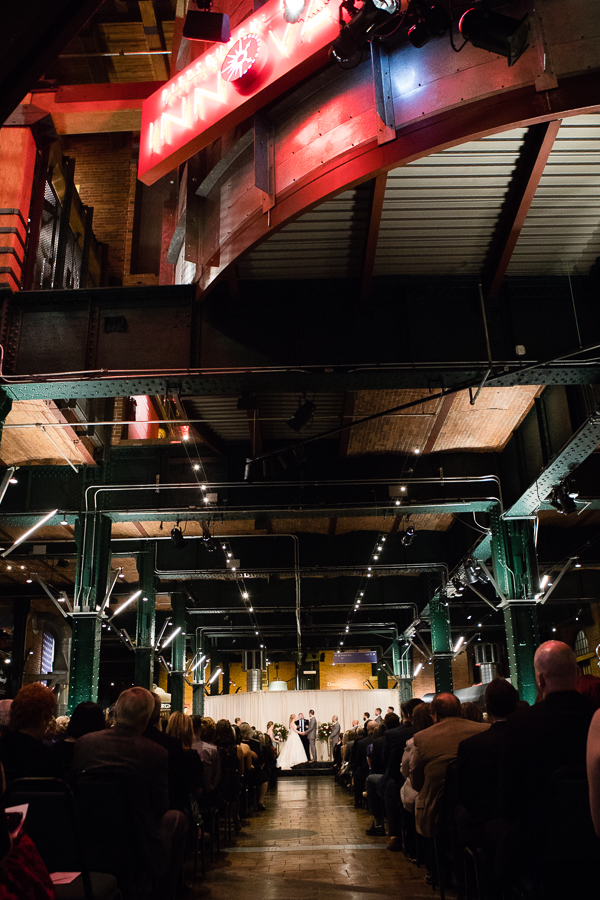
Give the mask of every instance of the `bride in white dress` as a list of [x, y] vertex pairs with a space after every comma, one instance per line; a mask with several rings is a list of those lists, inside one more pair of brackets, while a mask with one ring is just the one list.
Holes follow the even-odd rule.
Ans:
[[291, 714], [288, 727], [289, 733], [288, 737], [283, 746], [283, 748], [277, 759], [277, 767], [284, 769], [289, 769], [298, 764], [307, 762], [307, 756], [295, 725], [295, 714]]

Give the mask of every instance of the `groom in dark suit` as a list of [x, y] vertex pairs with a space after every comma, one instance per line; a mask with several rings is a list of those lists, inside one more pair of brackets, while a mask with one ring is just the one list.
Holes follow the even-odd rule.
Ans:
[[298, 719], [294, 723], [298, 731], [300, 737], [308, 760], [310, 759], [309, 744], [308, 738], [306, 734], [308, 727], [308, 721], [304, 717], [303, 713], [301, 711], [298, 715]]

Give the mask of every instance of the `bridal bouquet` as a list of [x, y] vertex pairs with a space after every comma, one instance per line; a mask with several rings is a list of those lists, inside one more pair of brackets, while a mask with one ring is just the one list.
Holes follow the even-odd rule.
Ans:
[[323, 742], [327, 742], [331, 734], [333, 727], [333, 723], [329, 722], [324, 722], [319, 725], [317, 737], [318, 741]]
[[282, 724], [276, 723], [273, 727], [273, 733], [276, 740], [280, 742], [284, 742], [287, 740], [289, 733], [288, 729]]

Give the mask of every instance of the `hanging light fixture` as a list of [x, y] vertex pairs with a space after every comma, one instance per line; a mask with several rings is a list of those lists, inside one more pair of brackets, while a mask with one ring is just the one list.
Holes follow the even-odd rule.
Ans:
[[464, 13], [459, 22], [459, 30], [464, 39], [471, 42], [474, 46], [505, 57], [509, 67], [515, 64], [527, 47], [530, 25], [527, 16], [522, 19], [517, 19], [492, 11], [479, 8], [472, 8]]
[[292, 418], [286, 420], [286, 424], [292, 429], [299, 433], [310, 422], [316, 409], [316, 405], [313, 402], [306, 399], [305, 393], [299, 401], [298, 407]]

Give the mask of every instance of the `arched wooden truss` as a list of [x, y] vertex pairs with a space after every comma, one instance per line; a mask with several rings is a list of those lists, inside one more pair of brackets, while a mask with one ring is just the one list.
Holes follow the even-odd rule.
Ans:
[[419, 51], [407, 44], [388, 53], [383, 45], [375, 48], [368, 60], [349, 72], [332, 66], [313, 77], [233, 134], [226, 135], [206, 152], [206, 177], [190, 177], [188, 211], [195, 205], [195, 214], [187, 220], [186, 258], [196, 263], [199, 294], [226, 275], [238, 260], [273, 233], [318, 204], [340, 192], [395, 168], [446, 148], [515, 128], [550, 122], [547, 140], [541, 141], [537, 163], [538, 181], [560, 120], [571, 115], [600, 112], [600, 11], [596, 0], [546, 0], [542, 3], [517, 3], [504, 10], [515, 16], [530, 13], [531, 37], [529, 48], [511, 69], [504, 59], [468, 45], [458, 54], [453, 51], [447, 38], [435, 40]]

